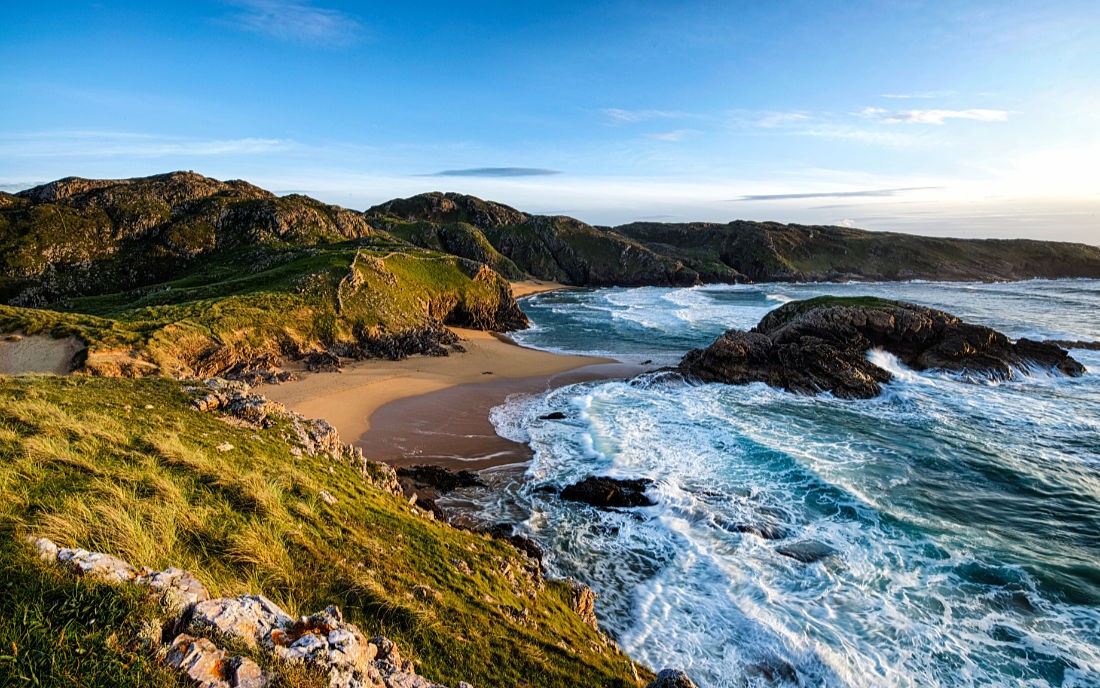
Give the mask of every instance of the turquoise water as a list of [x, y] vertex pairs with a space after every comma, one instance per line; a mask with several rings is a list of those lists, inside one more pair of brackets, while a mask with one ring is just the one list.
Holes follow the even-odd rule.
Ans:
[[[547, 547], [550, 573], [577, 577], [597, 590], [600, 622], [632, 657], [654, 667], [683, 667], [702, 687], [758, 685], [889, 686], [1100, 686], [1100, 374], [1100, 352], [1074, 350], [1091, 372], [1080, 378], [1026, 376], [1000, 383], [905, 370], [887, 353], [870, 354], [897, 374], [883, 396], [864, 402], [792, 395], [763, 386], [688, 385], [651, 378], [575, 385], [533, 397], [515, 397], [492, 412], [499, 434], [531, 445], [535, 455], [522, 481], [508, 480], [484, 508], [506, 518], [521, 514], [523, 530]], [[611, 289], [548, 293], [524, 300], [535, 327], [519, 336], [526, 345], [558, 351], [603, 353], [634, 361], [676, 362], [688, 348], [705, 345], [729, 326], [749, 327], [782, 302], [823, 294], [874, 294], [938, 307], [1017, 336], [1100, 340], [1100, 281], [1037, 281], [1006, 284], [735, 285], [684, 289]], [[655, 507], [613, 512], [560, 501], [539, 487], [559, 487], [592, 474], [652, 478]], [[809, 544], [831, 554], [806, 564], [782, 553]], [[564, 420], [539, 419], [550, 411], [565, 411]]]

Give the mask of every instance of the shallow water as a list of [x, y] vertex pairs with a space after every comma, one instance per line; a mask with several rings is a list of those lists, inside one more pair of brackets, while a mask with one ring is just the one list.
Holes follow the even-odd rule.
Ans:
[[[517, 396], [491, 413], [498, 434], [530, 445], [535, 456], [522, 479], [501, 471], [496, 491], [480, 504], [492, 518], [522, 520], [522, 529], [546, 546], [551, 574], [575, 576], [597, 590], [599, 620], [631, 656], [654, 667], [682, 667], [702, 686], [783, 685], [868, 686], [1100, 686], [1100, 374], [1100, 352], [1074, 350], [1091, 372], [1080, 378], [1029, 376], [998, 383], [906, 370], [886, 352], [870, 354], [897, 375], [882, 397], [861, 401], [791, 395], [759, 384], [740, 387], [662, 382], [655, 378], [578, 384], [535, 396]], [[535, 327], [517, 337], [526, 345], [558, 351], [604, 353], [628, 360], [673, 363], [689, 348], [706, 345], [729, 326], [748, 328], [783, 302], [824, 294], [874, 294], [938, 307], [1018, 337], [1100, 340], [1100, 281], [1035, 281], [1005, 284], [734, 285], [681, 289], [612, 289], [547, 293], [524, 300]], [[538, 487], [560, 487], [590, 475], [653, 478], [654, 507], [613, 512], [560, 501]], [[564, 420], [540, 419], [551, 411], [566, 411]], [[791, 554], [822, 556], [807, 564]]]

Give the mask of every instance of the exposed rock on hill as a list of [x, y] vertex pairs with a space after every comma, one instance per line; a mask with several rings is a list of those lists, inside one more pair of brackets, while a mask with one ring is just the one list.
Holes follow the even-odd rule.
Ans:
[[951, 314], [917, 305], [868, 297], [823, 297], [786, 304], [765, 316], [752, 331], [729, 330], [707, 348], [688, 351], [678, 367], [687, 378], [699, 381], [744, 384], [760, 381], [790, 391], [805, 393], [830, 392], [841, 398], [869, 398], [881, 393], [881, 384], [892, 380], [891, 373], [867, 360], [868, 350], [878, 347], [896, 355], [903, 364], [918, 370], [934, 369], [975, 374], [997, 379], [1011, 379], [1017, 369], [1051, 371], [1077, 377], [1084, 372], [1083, 366], [1055, 345], [1023, 339], [1014, 342], [988, 327], [966, 323]]
[[253, 648], [264, 648], [288, 664], [299, 663], [318, 669], [329, 676], [329, 685], [336, 688], [445, 688], [416, 674], [412, 662], [402, 658], [394, 643], [381, 635], [368, 640], [354, 624], [345, 622], [339, 608], [333, 605], [315, 614], [295, 619], [262, 595], [244, 595], [212, 599], [201, 582], [189, 572], [173, 568], [158, 572], [140, 568], [111, 555], [78, 549], [61, 548], [46, 538], [28, 537], [27, 541], [42, 559], [67, 566], [76, 573], [114, 584], [132, 584], [147, 587], [155, 594], [173, 600], [166, 608], [177, 617], [165, 624], [166, 629], [179, 629], [165, 639], [164, 662], [180, 671], [202, 688], [266, 688], [276, 677], [263, 671], [252, 659], [232, 655], [201, 634]]

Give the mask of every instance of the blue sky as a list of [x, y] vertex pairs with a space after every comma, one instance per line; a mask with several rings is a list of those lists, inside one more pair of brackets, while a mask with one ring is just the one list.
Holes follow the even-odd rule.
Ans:
[[63, 176], [128, 177], [186, 168], [219, 178], [243, 178], [280, 193], [301, 192], [355, 208], [434, 189], [472, 193], [534, 212], [565, 213], [593, 222], [759, 219], [837, 224], [944, 235], [1052, 238], [1100, 243], [1100, 2], [1091, 1], [635, 2], [446, 2], [368, 3], [239, 0], [228, 2], [29, 2], [7, 12], [0, 33], [0, 188], [11, 190]]

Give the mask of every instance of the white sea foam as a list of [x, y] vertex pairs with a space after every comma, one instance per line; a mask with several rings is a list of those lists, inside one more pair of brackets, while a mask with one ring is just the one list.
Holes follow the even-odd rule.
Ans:
[[[635, 383], [597, 382], [562, 388], [537, 397], [513, 397], [492, 413], [501, 435], [529, 443], [535, 455], [525, 482], [509, 484], [486, 509], [522, 509], [525, 531], [546, 545], [550, 572], [578, 577], [597, 589], [600, 621], [634, 658], [657, 667], [685, 667], [701, 687], [783, 684], [785, 675], [814, 686], [1100, 686], [1100, 602], [1079, 571], [1097, 571], [1096, 532], [1100, 519], [1100, 352], [1074, 351], [1091, 372], [1082, 378], [1026, 374], [993, 386], [942, 373], [911, 371], [885, 352], [870, 352], [869, 359], [894, 374], [883, 396], [865, 402], [791, 395], [759, 384], [690, 386], [653, 377]], [[705, 319], [743, 321], [778, 304], [758, 287], [613, 291], [614, 303], [593, 291], [583, 325], [607, 328], [603, 346], [615, 345], [614, 310], [664, 309], [642, 316], [671, 329], [656, 337], [688, 347], [693, 325], [680, 312], [713, 310]], [[615, 513], [564, 502], [536, 488], [563, 486], [590, 475], [652, 478], [655, 506]], [[927, 303], [925, 294], [973, 313], [996, 310], [986, 285], [911, 284], [882, 287], [888, 297]], [[1058, 314], [1031, 321], [1044, 307], [1027, 304], [997, 316], [1021, 330], [1064, 329], [1086, 339], [1090, 326]], [[808, 541], [831, 549], [832, 555], [807, 564], [782, 554], [787, 548]], [[782, 294], [800, 298], [837, 289], [873, 294], [868, 284], [851, 287], [782, 285]], [[1058, 282], [1005, 287], [1011, 291], [1057, 290]], [[541, 418], [551, 411], [562, 411], [563, 419]]]

